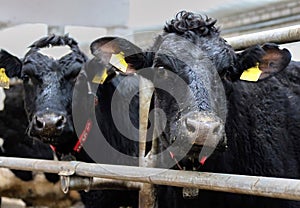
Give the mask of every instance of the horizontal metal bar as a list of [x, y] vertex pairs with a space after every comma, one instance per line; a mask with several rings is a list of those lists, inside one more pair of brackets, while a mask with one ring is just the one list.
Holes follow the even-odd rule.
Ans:
[[91, 182], [89, 178], [85, 177], [71, 176], [70, 179], [69, 189], [72, 190], [90, 190], [88, 189], [95, 190], [140, 190], [142, 186], [142, 183], [127, 181], [110, 179], [93, 177]]
[[214, 173], [202, 172], [184, 171], [170, 170], [155, 168], [124, 166], [98, 164], [94, 164], [81, 162], [72, 162], [55, 161], [32, 159], [16, 158], [0, 157], [0, 167], [4, 167], [13, 169], [39, 171], [54, 173], [58, 173], [62, 171], [67, 171], [75, 169], [76, 175], [90, 177], [95, 177], [120, 180], [131, 181], [145, 183], [183, 187], [189, 187], [202, 189], [235, 193], [255, 195], [268, 197], [281, 198], [295, 200], [300, 200], [300, 180], [292, 179], [238, 175]]
[[296, 26], [287, 27], [276, 29], [265, 31], [254, 33], [249, 34], [241, 35], [234, 37], [226, 38], [227, 42], [236, 50], [242, 50], [248, 47], [258, 44], [263, 44], [268, 42], [280, 44], [288, 43], [298, 41], [300, 41], [300, 25], [296, 25]]

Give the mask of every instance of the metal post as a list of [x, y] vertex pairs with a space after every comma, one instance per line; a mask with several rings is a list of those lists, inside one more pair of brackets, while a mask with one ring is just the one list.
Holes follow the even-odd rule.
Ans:
[[[140, 76], [139, 79], [139, 167], [155, 167], [154, 157], [146, 157], [146, 145], [148, 122], [149, 112], [151, 101], [152, 96], [154, 91], [154, 87], [152, 82]], [[155, 208], [155, 190], [153, 184], [148, 184], [144, 183], [141, 187], [139, 194], [139, 207], [148, 208]]]

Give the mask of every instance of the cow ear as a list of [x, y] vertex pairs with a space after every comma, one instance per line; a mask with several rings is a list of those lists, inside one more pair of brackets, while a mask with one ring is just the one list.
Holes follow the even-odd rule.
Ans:
[[92, 54], [97, 58], [101, 60], [104, 64], [108, 64], [110, 61], [112, 56], [119, 55], [117, 54], [121, 54], [123, 55], [126, 62], [129, 66], [128, 67], [134, 70], [137, 70], [141, 68], [145, 67], [146, 59], [145, 53], [143, 53], [142, 49], [137, 46], [131, 42], [123, 38], [115, 37], [104, 37], [98, 39], [91, 43], [90, 48]]
[[5, 69], [5, 73], [8, 77], [13, 78], [11, 77], [16, 77], [20, 78], [21, 75], [22, 63], [20, 59], [12, 55], [6, 51], [2, 49], [1, 51], [0, 49], [0, 68], [4, 68]]
[[279, 49], [279, 47], [277, 44], [267, 43], [262, 46], [263, 50], [264, 48], [265, 53], [259, 63], [259, 68], [262, 72], [259, 79], [267, 78], [268, 77], [272, 74], [280, 71], [286, 68], [290, 62], [291, 60], [291, 53], [286, 48], [282, 49]]

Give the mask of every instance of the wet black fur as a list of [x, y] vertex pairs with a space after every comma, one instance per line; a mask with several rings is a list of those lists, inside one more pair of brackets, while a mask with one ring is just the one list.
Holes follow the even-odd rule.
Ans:
[[[185, 38], [199, 46], [207, 56], [214, 64], [222, 79], [225, 87], [228, 105], [228, 113], [226, 123], [226, 131], [229, 149], [224, 153], [219, 153], [212, 156], [201, 170], [218, 172], [279, 177], [299, 178], [299, 143], [296, 135], [300, 135], [299, 128], [299, 101], [299, 63], [292, 62], [286, 69], [256, 83], [251, 83], [243, 81], [237, 81], [243, 71], [253, 66], [261, 59], [265, 52], [260, 46], [251, 47], [238, 54], [234, 53], [233, 49], [219, 35], [219, 31], [213, 26], [215, 22], [210, 19], [186, 12], [181, 12], [165, 28], [165, 32], [159, 42], [159, 47], [170, 33]], [[300, 207], [299, 202], [250, 196], [235, 196], [228, 194], [204, 191], [200, 191], [199, 198], [188, 200], [182, 199], [182, 188], [159, 187], [158, 191], [159, 207], [271, 207]], [[154, 64], [165, 66], [175, 72], [184, 68], [184, 72], [190, 71], [178, 62], [174, 63], [168, 58], [157, 55]], [[170, 42], [164, 47], [176, 54], [174, 48], [178, 47], [177, 43]], [[160, 99], [161, 107], [169, 99]], [[176, 110], [170, 109], [170, 105], [166, 105], [169, 111], [176, 112]], [[179, 45], [178, 54], [184, 51]], [[191, 53], [186, 53], [186, 57], [191, 57]]]
[[[230, 94], [228, 94], [228, 114], [226, 126], [226, 131], [228, 138], [228, 151], [211, 160], [212, 163], [219, 163], [212, 169], [218, 172], [249, 175], [289, 178], [299, 179], [300, 175], [299, 150], [300, 143], [298, 138], [300, 133], [300, 85], [300, 63], [292, 61], [288, 66], [279, 72], [274, 74], [267, 78], [254, 83], [242, 81], [241, 80], [230, 84]], [[221, 204], [212, 204], [209, 206], [218, 207], [276, 207], [299, 207], [300, 203], [295, 201], [243, 195], [225, 194], [221, 194], [218, 200], [224, 202]]]

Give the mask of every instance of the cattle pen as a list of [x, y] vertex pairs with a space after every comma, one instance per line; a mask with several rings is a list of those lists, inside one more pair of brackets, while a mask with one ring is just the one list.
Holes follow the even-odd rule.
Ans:
[[[66, 192], [70, 189], [80, 190], [99, 189], [112, 189], [142, 190], [144, 184], [159, 185], [167, 185], [181, 187], [185, 187], [244, 194], [286, 199], [295, 200], [300, 200], [300, 180], [283, 178], [263, 177], [203, 172], [183, 171], [162, 169], [150, 167], [136, 167], [98, 164], [94, 164], [76, 161], [55, 161], [32, 159], [0, 157], [0, 167], [21, 170], [44, 172], [57, 174], [61, 176], [61, 186], [63, 191]], [[253, 45], [268, 42], [280, 44], [292, 42], [300, 40], [300, 25], [297, 26], [272, 30], [245, 35], [237, 37], [228, 38], [227, 41], [233, 46], [235, 50], [241, 50]], [[152, 207], [152, 205], [147, 204], [139, 207]]]

